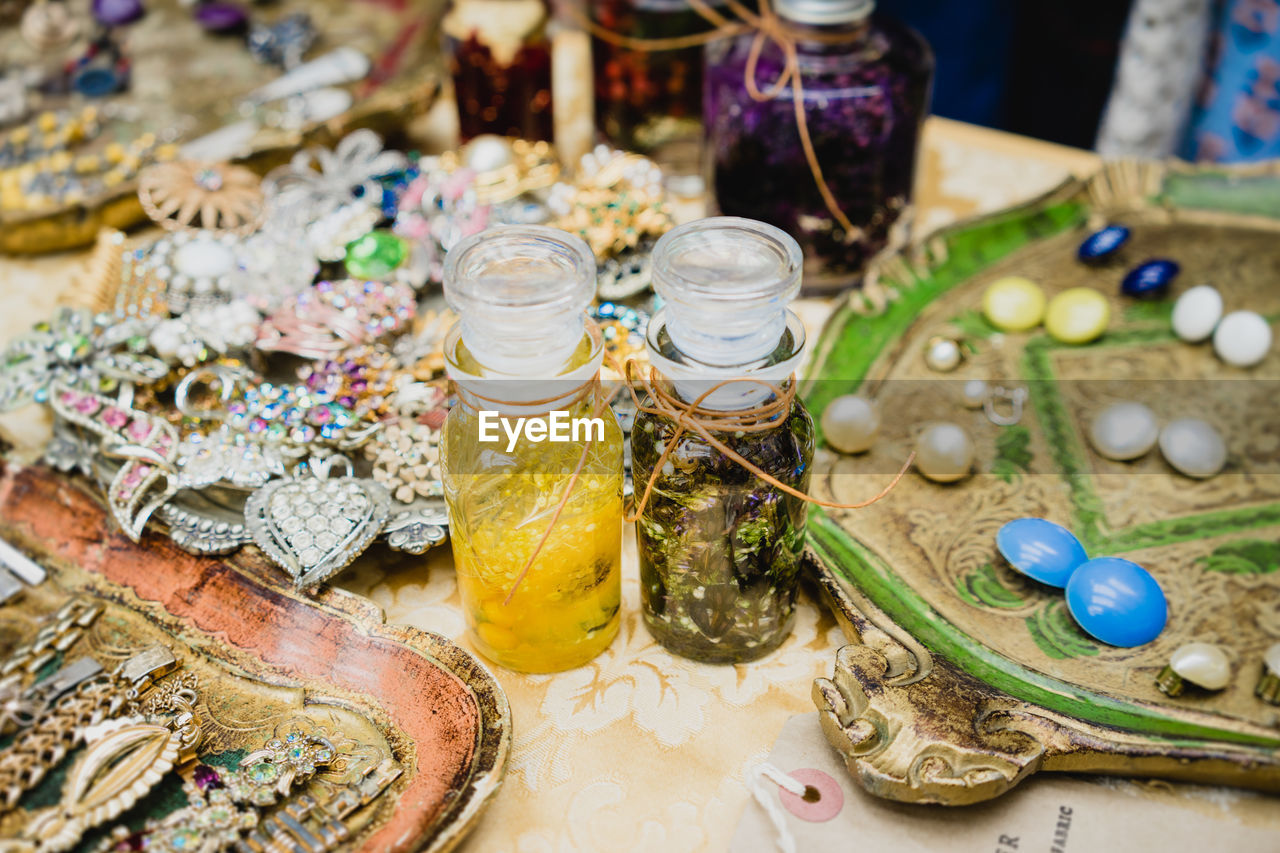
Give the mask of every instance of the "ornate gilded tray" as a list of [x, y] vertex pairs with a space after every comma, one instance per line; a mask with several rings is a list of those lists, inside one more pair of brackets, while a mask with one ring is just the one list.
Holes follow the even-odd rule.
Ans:
[[[183, 145], [221, 131], [234, 141], [202, 148], [220, 152], [210, 159], [235, 158], [261, 173], [286, 161], [293, 151], [306, 143], [330, 147], [352, 130], [366, 126], [385, 134], [398, 130], [433, 103], [440, 87], [439, 22], [446, 4], [441, 0], [287, 2], [244, 4], [252, 22], [275, 23], [304, 12], [314, 25], [315, 39], [301, 59], [310, 63], [349, 50], [361, 56], [368, 71], [357, 79], [316, 88], [349, 101], [340, 112], [310, 118], [288, 112], [299, 104], [297, 97], [266, 100], [267, 86], [282, 77], [283, 68], [253, 58], [243, 35], [217, 35], [204, 32], [193, 16], [193, 4], [170, 0], [148, 0], [143, 18], [116, 30], [130, 64], [130, 87], [121, 94], [95, 99], [53, 94], [42, 97], [25, 122], [44, 112], [95, 106], [107, 117], [102, 134], [72, 150], [75, 155], [99, 154], [109, 142], [124, 145], [146, 132]], [[30, 209], [0, 207], [0, 253], [37, 254], [91, 244], [102, 227], [126, 229], [147, 219], [137, 198], [137, 181], [132, 179], [97, 191], [80, 201]], [[27, 41], [19, 25], [0, 26], [0, 70], [57, 66], [60, 56], [77, 57], [94, 30], [89, 0], [68, 0], [52, 4], [66, 9], [82, 35], [70, 47], [40, 51]], [[0, 124], [0, 146], [8, 129]], [[257, 129], [242, 130], [251, 121]]]
[[[1229, 310], [1252, 308], [1276, 324], [1280, 305], [1280, 169], [1231, 173], [1128, 164], [1110, 167], [1088, 182], [1071, 182], [1032, 204], [945, 230], [911, 253], [888, 260], [864, 292], [851, 294], [817, 341], [814, 365], [803, 390], [815, 418], [835, 396], [856, 391], [875, 399], [882, 413], [881, 436], [869, 453], [853, 457], [822, 450], [813, 483], [818, 495], [850, 503], [879, 492], [909, 455], [917, 425], [935, 419], [959, 423], [977, 447], [974, 475], [944, 486], [911, 471], [887, 498], [863, 510], [813, 512], [808, 565], [837, 612], [852, 644], [839, 651], [833, 678], [815, 681], [814, 694], [827, 736], [865, 789], [889, 799], [959, 805], [996, 797], [1036, 771], [1078, 771], [1190, 779], [1280, 791], [1280, 710], [1254, 696], [1265, 649], [1280, 638], [1280, 385], [1280, 353], [1248, 371], [1215, 359], [1211, 345], [1179, 342], [1169, 327], [1173, 298], [1145, 302], [1120, 295], [1119, 283], [1129, 267], [1150, 257], [1173, 258], [1183, 266], [1173, 294], [1207, 281], [1219, 287]], [[1012, 571], [996, 551], [995, 534], [1003, 523], [1026, 515], [1050, 518], [1075, 532], [1091, 556], [1122, 555], [1149, 568], [1169, 597], [1170, 622], [1156, 642], [1130, 649], [1107, 646], [1084, 633], [1069, 615], [1061, 593]], [[1162, 418], [1200, 416], [1219, 426], [1231, 454], [1223, 474], [1194, 481], [1169, 469], [1158, 450], [1133, 463], [1113, 462], [1095, 453], [1086, 436], [1092, 414], [1108, 402], [1142, 400]], [[1038, 280], [1049, 295], [1080, 284], [1100, 290], [1111, 302], [1111, 327], [1092, 345], [1061, 345], [1039, 330], [1001, 335], [979, 311], [983, 289], [998, 277], [1017, 274]], [[1218, 643], [1232, 659], [1233, 680], [1221, 693], [1189, 691], [1174, 700], [1158, 691], [1154, 679], [1175, 648], [1193, 639]], [[1003, 426], [961, 404], [962, 386], [972, 378], [1029, 392], [1019, 423]], [[1092, 268], [1076, 260], [1076, 247], [1090, 230], [1108, 222], [1128, 225], [1134, 233], [1121, 263]], [[957, 372], [938, 375], [924, 364], [925, 342], [938, 333], [958, 337], [970, 352]]]
[[[366, 600], [334, 588], [309, 599], [277, 584], [277, 573], [258, 556], [243, 554], [233, 561], [195, 557], [153, 533], [137, 546], [113, 529], [99, 503], [77, 484], [42, 467], [7, 468], [0, 475], [0, 535], [48, 569], [50, 578], [0, 609], [0, 657], [33, 638], [37, 621], [72, 597], [100, 604], [105, 608], [76, 644], [51, 665], [88, 655], [106, 667], [156, 642], [169, 646], [200, 685], [197, 711], [204, 733], [200, 761], [230, 765], [271, 737], [293, 729], [321, 733], [336, 745], [341, 761], [309, 782], [306, 792], [317, 796], [381, 767], [400, 772], [387, 789], [344, 821], [351, 836], [339, 844], [290, 846], [297, 850], [441, 851], [453, 848], [473, 825], [501, 782], [510, 745], [511, 720], [505, 695], [487, 670], [466, 652], [439, 635], [383, 624], [381, 611]], [[137, 807], [119, 817], [133, 830], [146, 818], [159, 818], [182, 803], [177, 772], [168, 774]], [[57, 804], [61, 782], [54, 771], [45, 786], [32, 789], [17, 809], [0, 819], [0, 838], [19, 834], [32, 809]]]

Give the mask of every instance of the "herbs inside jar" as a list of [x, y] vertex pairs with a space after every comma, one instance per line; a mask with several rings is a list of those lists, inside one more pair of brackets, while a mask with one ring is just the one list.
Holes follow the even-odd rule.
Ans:
[[[672, 651], [692, 659], [710, 662], [741, 662], [761, 657], [781, 644], [793, 626], [800, 561], [805, 539], [806, 503], [763, 480], [695, 434], [685, 432], [667, 456], [639, 519], [637, 530], [645, 622], [656, 639]], [[767, 431], [717, 434], [717, 438], [747, 461], [784, 484], [802, 492], [807, 489], [814, 446], [812, 418], [797, 399], [785, 419]], [[633, 473], [640, 494], [676, 430], [674, 422], [662, 416], [641, 412], [632, 433]]]

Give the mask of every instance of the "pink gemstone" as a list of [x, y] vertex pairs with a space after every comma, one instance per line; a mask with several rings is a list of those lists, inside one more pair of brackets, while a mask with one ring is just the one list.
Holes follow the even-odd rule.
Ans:
[[102, 413], [100, 417], [103, 423], [107, 426], [113, 429], [120, 429], [128, 422], [129, 416], [125, 411], [115, 407], [108, 407]]
[[152, 467], [146, 464], [138, 463], [127, 471], [122, 481], [122, 487], [128, 488], [131, 491], [136, 488], [151, 471]]
[[141, 443], [146, 440], [152, 430], [151, 425], [142, 419], [138, 419], [131, 422], [124, 430], [125, 434], [136, 442]]
[[77, 400], [74, 404], [75, 409], [82, 414], [87, 415], [92, 415], [100, 409], [100, 403], [95, 399], [89, 396], [85, 396]]

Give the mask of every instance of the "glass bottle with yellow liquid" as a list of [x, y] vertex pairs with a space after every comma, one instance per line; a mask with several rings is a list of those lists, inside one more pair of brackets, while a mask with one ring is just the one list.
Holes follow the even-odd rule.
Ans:
[[444, 296], [460, 319], [445, 341], [445, 360], [459, 398], [444, 424], [442, 441], [443, 481], [459, 588], [472, 640], [482, 654], [504, 667], [525, 672], [548, 672], [574, 668], [592, 659], [610, 644], [619, 627], [623, 473], [622, 433], [595, 380], [605, 352], [599, 331], [586, 313], [595, 291], [595, 260], [583, 240], [560, 230], [536, 226], [494, 228], [460, 242], [446, 257]]

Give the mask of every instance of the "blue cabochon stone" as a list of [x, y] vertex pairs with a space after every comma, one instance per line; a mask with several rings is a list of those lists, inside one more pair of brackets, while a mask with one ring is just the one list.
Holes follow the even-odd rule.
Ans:
[[1088, 559], [1084, 547], [1071, 532], [1062, 526], [1044, 519], [1031, 517], [1011, 521], [1000, 528], [996, 537], [998, 549], [1011, 566], [1033, 579], [1054, 587], [1064, 587], [1073, 572]]
[[1180, 270], [1180, 266], [1175, 261], [1163, 259], [1151, 259], [1133, 268], [1123, 279], [1121, 287], [1123, 293], [1130, 296], [1143, 297], [1156, 295], [1165, 292]]
[[1086, 562], [1073, 573], [1066, 586], [1066, 601], [1071, 614], [1083, 630], [1102, 642], [1119, 647], [1133, 647], [1151, 642], [1163, 631], [1168, 619], [1168, 603], [1161, 587], [1152, 575], [1136, 563], [1118, 557], [1100, 557]]
[[1131, 232], [1127, 227], [1116, 225], [1111, 225], [1094, 232], [1081, 243], [1078, 249], [1078, 260], [1088, 263], [1104, 259], [1115, 253], [1128, 241]]

